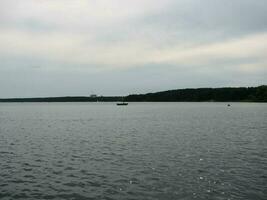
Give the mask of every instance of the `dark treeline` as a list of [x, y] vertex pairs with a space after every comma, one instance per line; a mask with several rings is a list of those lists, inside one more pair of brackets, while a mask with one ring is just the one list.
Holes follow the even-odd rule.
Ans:
[[123, 98], [121, 97], [106, 97], [102, 96], [96, 97], [89, 97], [82, 96], [78, 97], [53, 97], [35, 98], [16, 98], [4, 99], [0, 99], [0, 102], [95, 102], [99, 101], [104, 102], [114, 102], [119, 101]]
[[200, 102], [207, 101], [224, 102], [228, 101], [239, 102], [267, 102], [267, 86], [258, 86], [260, 87], [255, 87], [225, 88], [209, 88], [187, 89], [179, 89], [153, 93], [134, 95], [130, 95], [125, 98], [126, 101], [132, 101], [162, 102]]
[[0, 102], [98, 102], [115, 102], [125, 100], [123, 101], [136, 102], [198, 102], [208, 101], [223, 102], [229, 101], [236, 102], [267, 102], [267, 86], [260, 86], [256, 87], [224, 88], [209, 88], [187, 89], [179, 89], [153, 93], [143, 94], [139, 94], [131, 95], [124, 97], [115, 96], [107, 97], [103, 96], [93, 97], [87, 97], [83, 96], [77, 97], [56, 97], [34, 98], [20, 98], [4, 99], [0, 99]]

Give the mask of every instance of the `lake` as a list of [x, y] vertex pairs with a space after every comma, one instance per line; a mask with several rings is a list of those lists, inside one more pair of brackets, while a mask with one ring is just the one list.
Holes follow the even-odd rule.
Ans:
[[0, 199], [70, 199], [74, 200], [93, 199], [126, 199], [147, 200], [151, 199], [170, 200], [178, 199], [245, 200], [262, 200], [267, 198], [267, 104], [253, 103], [232, 103], [229, 108], [226, 103], [131, 103], [127, 106], [118, 106], [114, 103], [0, 103]]

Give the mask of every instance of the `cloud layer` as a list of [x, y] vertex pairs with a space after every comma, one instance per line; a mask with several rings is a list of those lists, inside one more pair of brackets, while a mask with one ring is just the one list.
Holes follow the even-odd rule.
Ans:
[[112, 1], [106, 0], [26, 0], [2, 0], [0, 4], [0, 97], [78, 95], [86, 95], [91, 92], [100, 93], [106, 95], [144, 92], [185, 87], [242, 86], [266, 84], [267, 72], [267, 4], [265, 0], [237, 0], [233, 1], [205, 0], [200, 1], [194, 0], [116, 0]]

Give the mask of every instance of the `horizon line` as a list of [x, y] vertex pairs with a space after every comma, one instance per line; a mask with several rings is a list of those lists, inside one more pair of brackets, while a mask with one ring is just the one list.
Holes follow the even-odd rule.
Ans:
[[[56, 98], [100, 98], [98, 97], [107, 98], [117, 98], [126, 97], [132, 95], [143, 95], [147, 94], [164, 92], [169, 91], [180, 90], [184, 90], [193, 89], [191, 90], [198, 89], [214, 89], [233, 88], [255, 88], [265, 86], [267, 86], [267, 84], [260, 84], [262, 85], [254, 86], [234, 86], [216, 87], [193, 87], [174, 89], [164, 90], [152, 92], [143, 93], [139, 93], [124, 95], [99, 95], [95, 94], [85, 95], [79, 95], [75, 96], [70, 95], [56, 96], [45, 96], [27, 97], [0, 97], [0, 100], [7, 100], [24, 99], [37, 99]], [[95, 95], [97, 96], [92, 96], [90, 95]]]

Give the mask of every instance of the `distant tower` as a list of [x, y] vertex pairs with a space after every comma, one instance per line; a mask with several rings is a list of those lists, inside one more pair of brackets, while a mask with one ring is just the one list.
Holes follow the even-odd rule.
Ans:
[[91, 94], [90, 97], [92, 98], [96, 98], [98, 96], [95, 94]]

